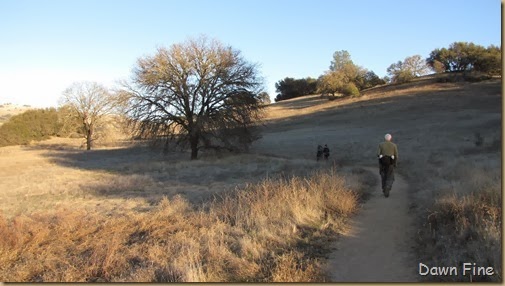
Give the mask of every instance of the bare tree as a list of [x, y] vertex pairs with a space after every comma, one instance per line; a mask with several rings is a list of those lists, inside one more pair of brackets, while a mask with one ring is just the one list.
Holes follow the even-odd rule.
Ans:
[[403, 62], [399, 61], [390, 65], [387, 69], [387, 71], [390, 76], [393, 83], [403, 83], [408, 82], [412, 80], [417, 77], [427, 74], [429, 71], [429, 67], [424, 59], [419, 55], [415, 55], [410, 57], [405, 58]]
[[87, 150], [90, 150], [96, 137], [95, 131], [97, 127], [101, 125], [106, 115], [110, 114], [114, 106], [112, 96], [105, 87], [95, 82], [88, 82], [78, 82], [74, 83], [63, 92], [63, 96], [60, 101], [60, 105], [67, 106], [72, 110], [73, 116], [76, 116], [82, 124], [82, 129], [86, 142]]
[[128, 115], [132, 118], [133, 126], [139, 136], [146, 138], [163, 138], [166, 148], [171, 141], [180, 146], [189, 146], [191, 150], [191, 159], [197, 159], [200, 148], [224, 148], [230, 150], [236, 150], [241, 146], [245, 148], [254, 140], [258, 138], [253, 127], [261, 115], [258, 95], [261, 91], [262, 83], [255, 65], [248, 62], [241, 56], [240, 52], [215, 40], [210, 40], [203, 36], [196, 39], [191, 39], [183, 43], [173, 45], [168, 49], [160, 47], [154, 56], [139, 59], [134, 70], [133, 83], [126, 88], [130, 95]]
[[427, 64], [425, 59], [424, 59], [419, 55], [415, 55], [410, 57], [405, 58], [404, 63], [403, 61], [403, 66], [411, 72], [414, 77], [417, 77], [425, 75], [429, 72], [429, 67]]

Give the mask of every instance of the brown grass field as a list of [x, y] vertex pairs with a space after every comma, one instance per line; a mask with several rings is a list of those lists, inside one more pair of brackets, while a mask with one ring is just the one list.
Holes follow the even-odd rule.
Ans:
[[[108, 144], [87, 152], [81, 148], [82, 140], [57, 138], [25, 146], [0, 147], [0, 233], [0, 282], [179, 282], [186, 281], [255, 282], [294, 281], [313, 282], [329, 281], [324, 267], [333, 244], [346, 227], [348, 218], [359, 210], [369, 191], [378, 181], [365, 167], [376, 167], [375, 151], [385, 133], [392, 133], [400, 153], [398, 172], [408, 183], [410, 215], [416, 219], [416, 235], [410, 241], [420, 262], [450, 265], [470, 261], [493, 266], [498, 273], [491, 277], [473, 277], [475, 281], [501, 281], [501, 79], [472, 83], [438, 83], [432, 78], [428, 77], [405, 85], [381, 87], [366, 91], [360, 98], [340, 98], [330, 101], [315, 95], [272, 104], [268, 108], [262, 136], [247, 154], [216, 154], [203, 153], [200, 160], [190, 162], [187, 152], [174, 152], [164, 155], [158, 150], [135, 144]], [[316, 144], [328, 144], [331, 150], [331, 162], [315, 162]], [[460, 277], [446, 277], [436, 281], [467, 281]]]

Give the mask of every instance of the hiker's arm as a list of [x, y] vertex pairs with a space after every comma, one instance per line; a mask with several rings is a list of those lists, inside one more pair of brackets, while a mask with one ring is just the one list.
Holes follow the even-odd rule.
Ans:
[[396, 145], [395, 144], [394, 153], [395, 158], [394, 163], [395, 167], [396, 167], [398, 160], [398, 150]]

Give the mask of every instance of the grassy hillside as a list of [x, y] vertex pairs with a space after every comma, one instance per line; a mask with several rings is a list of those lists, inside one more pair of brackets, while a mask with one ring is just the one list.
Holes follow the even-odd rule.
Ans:
[[[411, 207], [412, 213], [418, 220], [418, 237], [412, 238], [417, 247], [419, 259], [433, 265], [459, 265], [463, 262], [475, 262], [480, 265], [491, 265], [501, 270], [500, 250], [501, 246], [501, 127], [502, 117], [501, 78], [474, 83], [464, 82], [440, 83], [438, 78], [431, 76], [408, 84], [375, 88], [365, 92], [361, 98], [340, 98], [330, 102], [315, 95], [277, 103], [268, 108], [270, 119], [266, 124], [264, 136], [256, 146], [257, 150], [266, 150], [277, 155], [293, 158], [314, 158], [317, 144], [328, 144], [337, 166], [377, 165], [375, 154], [378, 143], [382, 141], [384, 134], [391, 133], [399, 149], [399, 165], [397, 171], [407, 179], [410, 185]], [[501, 280], [501, 273], [492, 277], [472, 277], [473, 281]], [[469, 281], [461, 277], [441, 277], [442, 280]]]
[[[473, 83], [463, 82], [441, 83], [435, 78], [429, 77], [404, 85], [378, 87], [367, 91], [359, 98], [340, 98], [330, 101], [316, 95], [279, 102], [268, 107], [262, 138], [253, 144], [250, 154], [218, 155], [203, 152], [200, 161], [187, 161], [188, 155], [181, 151], [161, 156], [159, 151], [142, 146], [103, 147], [87, 152], [79, 148], [82, 139], [55, 139], [26, 146], [0, 147], [0, 202], [2, 214], [0, 222], [0, 281], [132, 281], [153, 282], [184, 281], [324, 281], [323, 265], [333, 241], [346, 226], [347, 218], [356, 211], [372, 185], [377, 183], [362, 166], [377, 167], [375, 152], [385, 133], [392, 133], [400, 153], [398, 172], [408, 180], [411, 213], [417, 220], [418, 236], [411, 239], [420, 260], [427, 264], [452, 265], [461, 261], [475, 262], [500, 269], [501, 227], [500, 161], [501, 149], [501, 79]], [[316, 144], [328, 144], [331, 150], [330, 162], [315, 162]], [[490, 279], [496, 281], [502, 278], [500, 273]]]

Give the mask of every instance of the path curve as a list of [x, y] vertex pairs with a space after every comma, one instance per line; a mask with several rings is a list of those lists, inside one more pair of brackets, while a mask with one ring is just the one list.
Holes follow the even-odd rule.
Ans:
[[361, 210], [350, 222], [348, 230], [336, 243], [336, 250], [330, 256], [328, 263], [328, 270], [330, 281], [335, 282], [417, 282], [416, 268], [417, 264], [411, 248], [414, 244], [414, 229], [413, 220], [409, 212], [408, 185], [401, 176], [395, 173], [395, 180], [389, 198], [384, 198], [380, 185], [380, 176], [377, 168], [364, 168], [376, 174], [379, 183], [375, 186], [369, 200], [364, 203]]

